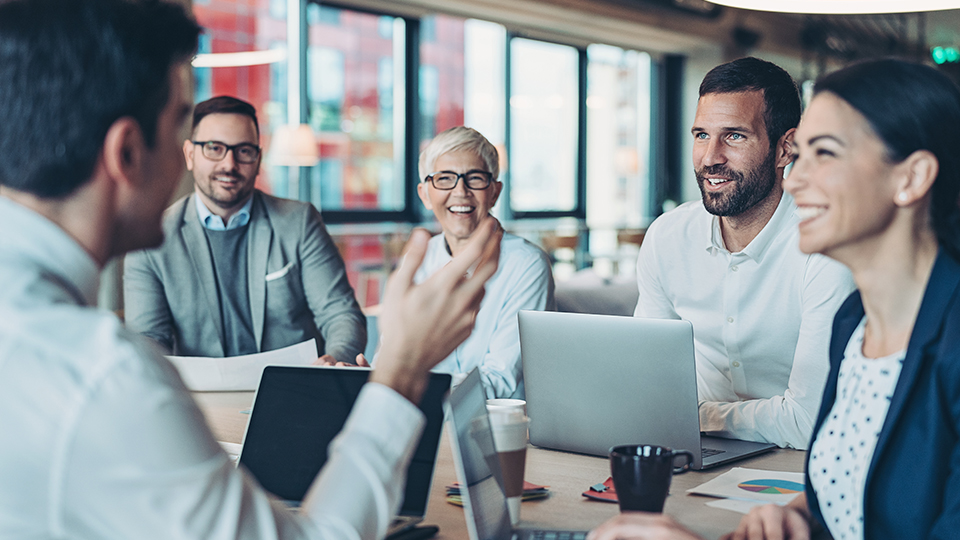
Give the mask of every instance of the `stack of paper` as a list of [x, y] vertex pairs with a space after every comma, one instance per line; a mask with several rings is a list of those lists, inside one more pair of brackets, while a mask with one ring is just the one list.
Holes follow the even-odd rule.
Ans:
[[804, 491], [804, 478], [803, 473], [772, 471], [742, 468], [737, 467], [699, 486], [689, 489], [687, 493], [716, 497], [724, 500], [706, 503], [710, 506], [746, 513], [754, 506], [771, 503], [784, 505]]

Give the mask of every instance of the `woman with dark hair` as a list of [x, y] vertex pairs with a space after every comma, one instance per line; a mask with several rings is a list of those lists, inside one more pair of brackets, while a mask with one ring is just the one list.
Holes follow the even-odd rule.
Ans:
[[[850, 296], [835, 316], [830, 349], [831, 367], [807, 458], [806, 491], [786, 507], [769, 505], [754, 509], [727, 539], [809, 539], [812, 530], [825, 527], [835, 539], [919, 539], [960, 537], [960, 209], [960, 154], [955, 133], [960, 127], [960, 92], [952, 82], [933, 68], [896, 60], [877, 60], [854, 65], [823, 77], [793, 139], [797, 160], [784, 185], [798, 205], [801, 251], [824, 254], [849, 266], [859, 290]], [[593, 540], [619, 538], [692, 537], [667, 518], [637, 514], [621, 516], [594, 531]]]
[[786, 508], [764, 507], [747, 515], [731, 538], [804, 538], [812, 525], [824, 525], [835, 538], [956, 538], [960, 531], [960, 269], [958, 193], [960, 189], [960, 159], [955, 134], [960, 122], [960, 90], [934, 68], [895, 60], [879, 60], [858, 64], [828, 75], [816, 84], [815, 96], [794, 137], [798, 159], [784, 186], [795, 197], [802, 220], [799, 226], [801, 251], [824, 254], [849, 266], [859, 290], [846, 301], [835, 318], [831, 343], [831, 368], [808, 456], [806, 493]]

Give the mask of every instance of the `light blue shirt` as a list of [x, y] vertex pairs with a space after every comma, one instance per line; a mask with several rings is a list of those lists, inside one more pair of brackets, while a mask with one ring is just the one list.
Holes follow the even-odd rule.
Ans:
[[204, 228], [209, 230], [220, 231], [230, 230], [245, 226], [249, 223], [253, 197], [251, 196], [238, 212], [229, 218], [228, 223], [225, 225], [221, 217], [214, 214], [208, 209], [198, 196], [194, 195], [194, 199], [199, 219]]
[[[555, 310], [554, 283], [548, 259], [541, 249], [521, 238], [508, 233], [502, 237], [498, 270], [485, 285], [485, 292], [472, 333], [455, 351], [435, 367], [433, 371], [453, 374], [455, 381], [479, 366], [485, 389], [488, 398], [524, 398], [518, 324], [518, 311], [523, 310]], [[423, 261], [413, 279], [420, 284], [452, 260], [441, 233], [431, 238]]]

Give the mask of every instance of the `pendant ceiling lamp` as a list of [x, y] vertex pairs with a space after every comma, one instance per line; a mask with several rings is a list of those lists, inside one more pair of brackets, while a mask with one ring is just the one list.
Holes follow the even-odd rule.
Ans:
[[960, 8], [960, 0], [707, 0], [713, 3], [725, 6], [752, 10], [791, 13], [820, 14], [864, 14], [907, 13], [925, 11], [934, 11]]

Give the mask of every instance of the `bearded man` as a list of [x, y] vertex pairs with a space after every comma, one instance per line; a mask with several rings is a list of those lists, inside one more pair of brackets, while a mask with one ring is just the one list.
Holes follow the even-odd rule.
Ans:
[[793, 161], [793, 136], [800, 119], [800, 99], [796, 84], [784, 70], [774, 64], [754, 58], [742, 58], [713, 68], [702, 81], [694, 124], [693, 163], [703, 200], [686, 203], [656, 219], [647, 231], [638, 259], [639, 300], [634, 314], [638, 317], [684, 319], [693, 323], [701, 430], [709, 434], [803, 449], [808, 445], [828, 369], [828, 338], [835, 312], [854, 287], [847, 269], [820, 255], [805, 255], [798, 249], [797, 208], [782, 186], [785, 168]]

